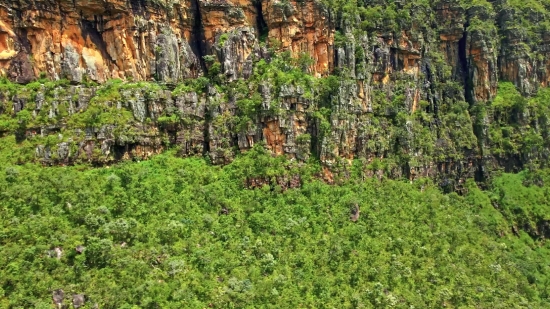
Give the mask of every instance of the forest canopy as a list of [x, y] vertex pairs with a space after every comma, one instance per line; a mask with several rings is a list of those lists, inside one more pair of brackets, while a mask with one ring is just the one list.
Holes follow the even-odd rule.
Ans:
[[[437, 185], [423, 179], [413, 182], [362, 177], [359, 171], [352, 171], [349, 179], [338, 185], [329, 185], [315, 178], [319, 170], [315, 164], [299, 164], [280, 157], [273, 158], [259, 146], [225, 167], [215, 166], [200, 158], [179, 158], [168, 152], [143, 162], [128, 162], [100, 168], [86, 166], [42, 167], [32, 164], [20, 165], [2, 164], [0, 178], [0, 308], [52, 308], [52, 295], [63, 289], [63, 304], [71, 304], [74, 295], [83, 295], [86, 308], [171, 308], [548, 308], [550, 301], [550, 247], [544, 238], [549, 236], [549, 189], [543, 185], [550, 180], [550, 171], [503, 174], [495, 179], [487, 192], [480, 190], [474, 181], [467, 181], [467, 194], [443, 194]], [[300, 184], [297, 188], [284, 187], [269, 179], [300, 175]], [[266, 180], [265, 185], [250, 189], [247, 176]]]
[[359, 0], [187, 1], [179, 0], [101, 1], [53, 1], [2, 1], [0, 13], [0, 308], [424, 308], [550, 308], [550, 168], [550, 87], [550, 0], [447, 0], [437, 1]]

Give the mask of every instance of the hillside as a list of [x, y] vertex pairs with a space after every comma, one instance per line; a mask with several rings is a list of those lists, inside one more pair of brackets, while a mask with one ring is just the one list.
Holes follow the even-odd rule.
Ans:
[[[441, 194], [437, 185], [426, 180], [414, 183], [366, 178], [357, 169], [346, 183], [335, 187], [311, 178], [320, 171], [320, 166], [302, 165], [272, 157], [258, 147], [223, 168], [207, 164], [204, 160], [175, 158], [173, 154], [163, 154], [141, 163], [128, 163], [109, 168], [92, 168], [83, 166], [42, 168], [32, 165], [7, 167], [0, 176], [0, 266], [0, 308], [52, 308], [52, 302], [70, 305], [74, 295], [85, 296], [85, 308], [138, 308], [527, 308], [547, 308], [550, 304], [550, 260], [549, 196], [550, 171], [502, 175], [495, 179], [489, 191], [480, 191], [472, 180], [467, 182], [468, 194]], [[248, 177], [294, 176], [300, 174], [303, 183], [296, 189], [266, 185], [257, 189], [245, 189]]]
[[5, 0], [0, 2], [0, 308], [314, 308], [549, 308], [550, 169], [550, 0], [437, 0], [433, 1], [359, 0]]

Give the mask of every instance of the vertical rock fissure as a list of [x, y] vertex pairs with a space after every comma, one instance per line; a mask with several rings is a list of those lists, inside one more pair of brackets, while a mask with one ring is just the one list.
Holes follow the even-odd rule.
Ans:
[[477, 161], [476, 163], [477, 167], [474, 175], [476, 182], [483, 183], [485, 180], [483, 158], [484, 157], [483, 140], [482, 119], [479, 119], [480, 116], [478, 111], [478, 107], [473, 96], [473, 83], [471, 79], [468, 58], [468, 33], [467, 29], [469, 26], [469, 21], [464, 24], [463, 36], [459, 41], [459, 59], [463, 76], [462, 75], [464, 86], [464, 100], [469, 104], [470, 117], [473, 117], [474, 121], [472, 121], [472, 129], [477, 140]]
[[203, 58], [206, 52], [204, 29], [202, 22], [202, 19], [198, 0], [192, 0], [192, 8], [194, 20], [192, 36], [191, 41], [191, 49], [196, 55], [199, 60], [203, 72], [207, 72], [207, 68], [205, 62]]
[[85, 38], [89, 38], [92, 43], [98, 48], [103, 58], [103, 59], [107, 59], [114, 63], [112, 58], [107, 51], [107, 46], [102, 36], [98, 30], [98, 25], [99, 25], [98, 21], [94, 21], [94, 22], [83, 19], [81, 19], [81, 26], [82, 36]]
[[28, 34], [27, 29], [25, 28], [19, 28], [15, 31], [17, 31], [19, 40], [19, 44], [21, 44], [22, 49], [21, 51], [25, 53], [30, 54], [32, 50], [32, 45], [27, 36]]
[[467, 53], [467, 45], [468, 33], [466, 29], [469, 25], [467, 22], [464, 27], [463, 37], [459, 41], [459, 59], [462, 73], [462, 77], [464, 85], [464, 97], [467, 103], [472, 106], [474, 102], [472, 94], [472, 82], [470, 77], [468, 64]]
[[424, 69], [427, 88], [427, 97], [430, 104], [429, 108], [431, 108], [431, 110], [427, 110], [433, 113], [435, 118], [437, 119], [439, 118], [438, 111], [439, 113], [439, 108], [436, 96], [435, 94], [437, 89], [435, 88], [436, 84], [434, 80], [434, 75], [433, 73], [429, 62], [424, 63]]
[[145, 6], [146, 4], [144, 0], [130, 0], [130, 6], [134, 14], [139, 15], [144, 14], [146, 10], [145, 11]]
[[210, 136], [209, 132], [210, 124], [212, 120], [212, 118], [208, 112], [206, 113], [205, 114], [205, 120], [204, 122], [205, 124], [203, 128], [203, 155], [207, 155], [210, 151]]
[[256, 12], [256, 27], [258, 31], [258, 37], [260, 42], [265, 42], [267, 41], [268, 33], [268, 27], [263, 15], [261, 0], [254, 0], [253, 5], [255, 6]]
[[[204, 58], [203, 58], [206, 54], [206, 50], [204, 28], [200, 9], [199, 0], [191, 0], [191, 8], [193, 16], [193, 23], [192, 34], [190, 42], [190, 46], [192, 51], [198, 59], [202, 70], [206, 75], [207, 72], [207, 67]], [[210, 124], [212, 120], [209, 109], [207, 106], [205, 110], [205, 115], [203, 131], [203, 154], [206, 154], [210, 152]], [[206, 90], [206, 97], [210, 91]]]

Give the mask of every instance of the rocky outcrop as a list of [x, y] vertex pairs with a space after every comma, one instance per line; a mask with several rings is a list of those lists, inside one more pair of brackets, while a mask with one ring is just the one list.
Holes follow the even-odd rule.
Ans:
[[103, 82], [113, 78], [129, 78], [135, 80], [148, 80], [155, 77], [163, 81], [178, 80], [199, 75], [200, 67], [196, 54], [191, 51], [190, 43], [193, 39], [193, 30], [194, 20], [193, 7], [189, 1], [159, 1], [127, 2], [114, 0], [104, 1], [37, 1], [13, 0], [0, 7], [0, 68], [11, 77], [20, 75], [15, 73], [26, 72], [22, 79], [11, 78], [18, 82], [27, 82], [32, 78], [43, 74], [53, 79], [65, 78], [77, 83], [87, 80]]
[[[550, 38], [548, 32], [543, 28], [530, 27], [527, 25], [538, 25], [546, 20], [548, 15], [547, 11], [539, 12], [536, 8], [529, 12], [521, 10], [504, 2], [499, 4], [500, 9], [498, 19], [498, 24], [500, 33], [503, 38], [499, 56], [499, 66], [498, 70], [501, 79], [512, 81], [525, 94], [534, 94], [539, 86], [548, 86], [549, 74], [548, 60], [550, 55]], [[521, 24], [518, 24], [518, 20], [525, 21]]]
[[[192, 0], [125, 2], [116, 0], [76, 2], [57, 0], [10, 0], [0, 8], [0, 67], [2, 74], [17, 82], [26, 83], [42, 74], [54, 79], [66, 78], [74, 82], [89, 80], [101, 82], [114, 78], [176, 82], [202, 74], [202, 56], [214, 55], [230, 77], [246, 77], [250, 73], [251, 61], [260, 58], [258, 44], [273, 42], [279, 50], [290, 50], [294, 56], [309, 55], [313, 61], [308, 66], [309, 72], [315, 76], [325, 76], [345, 64], [349, 70], [364, 64], [359, 61], [342, 62], [343, 52], [349, 58], [355, 51], [349, 49], [358, 45], [334, 46], [335, 33], [339, 31], [347, 38], [353, 32], [356, 36], [363, 20], [361, 15], [345, 17], [319, 0], [294, 1], [284, 0], [255, 1], [249, 0]], [[524, 92], [531, 93], [548, 82], [548, 33], [540, 32], [525, 36], [514, 20], [525, 19], [534, 24], [541, 22], [547, 14], [531, 14], [524, 12], [505, 1], [498, 1], [492, 5], [483, 3], [465, 6], [454, 0], [440, 0], [427, 9], [433, 10], [438, 31], [430, 34], [426, 27], [430, 20], [418, 20], [426, 24], [411, 24], [411, 28], [395, 29], [391, 31], [364, 31], [365, 38], [372, 39], [365, 55], [372, 63], [373, 82], [380, 82], [395, 69], [410, 73], [420, 69], [421, 60], [427, 58], [428, 49], [439, 48], [454, 71], [457, 78], [465, 78], [456, 74], [466, 73], [472, 87], [470, 95], [476, 100], [488, 100], [494, 96], [498, 78], [514, 81]], [[411, 15], [420, 15], [420, 9], [399, 8]], [[532, 48], [525, 45], [535, 40], [538, 44]], [[365, 71], [356, 78], [364, 80]], [[461, 72], [463, 64], [469, 72]]]
[[268, 39], [273, 39], [280, 43], [282, 49], [288, 49], [295, 55], [305, 54], [311, 56], [314, 61], [309, 68], [310, 72], [319, 77], [329, 74], [333, 67], [333, 60], [334, 22], [328, 7], [316, 0], [295, 1], [281, 0], [275, 0], [271, 1], [261, 1], [262, 10], [268, 31]]
[[[434, 177], [444, 186], [455, 186], [468, 177], [485, 178], [492, 169], [518, 170], [530, 162], [542, 162], [548, 152], [545, 114], [535, 103], [526, 106], [521, 99], [503, 101], [498, 97], [507, 81], [518, 89], [519, 96], [535, 96], [550, 80], [550, 36], [541, 23], [548, 17], [548, 10], [538, 7], [532, 12], [511, 1], [476, 2], [445, 0], [411, 5], [399, 2], [386, 7], [382, 0], [354, 7], [331, 5], [321, 0], [235, 0], [117, 1], [11, 0], [0, 7], [0, 73], [12, 82], [30, 86], [0, 87], [0, 113], [9, 119], [0, 125], [0, 131], [35, 141], [35, 156], [47, 164], [86, 161], [104, 163], [124, 159], [142, 159], [175, 145], [181, 155], [208, 155], [214, 164], [227, 164], [239, 153], [261, 142], [273, 153], [305, 161], [313, 155], [326, 166], [327, 180], [348, 172], [354, 160], [362, 162], [367, 174], [411, 178], [426, 176]], [[127, 80], [117, 84], [111, 79]]]
[[63, 308], [64, 292], [62, 289], [57, 289], [52, 292], [52, 299], [54, 304], [56, 308]]
[[74, 309], [77, 309], [84, 306], [85, 304], [85, 296], [82, 294], [74, 294], [73, 296], [73, 300], [72, 300]]
[[264, 1], [257, 5], [254, 1], [220, 0], [194, 0], [123, 2], [118, 0], [75, 2], [56, 0], [43, 1], [12, 0], [0, 8], [0, 72], [17, 82], [26, 83], [42, 74], [54, 79], [66, 78], [76, 83], [88, 80], [103, 82], [113, 78], [140, 80], [155, 79], [162, 82], [175, 82], [199, 76], [202, 71], [201, 62], [203, 56], [216, 54], [228, 74], [239, 74], [245, 65], [250, 71], [250, 54], [257, 51], [257, 45], [266, 26], [269, 30], [269, 38], [281, 40], [283, 49], [289, 49], [296, 54], [311, 54], [316, 61], [311, 66], [311, 71], [320, 76], [328, 74], [332, 66], [332, 43], [334, 30], [327, 10], [317, 1], [294, 2]]

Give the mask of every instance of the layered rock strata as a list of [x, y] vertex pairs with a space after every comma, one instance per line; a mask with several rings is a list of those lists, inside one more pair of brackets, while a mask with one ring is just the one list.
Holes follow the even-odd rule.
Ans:
[[[182, 155], [207, 154], [214, 163], [228, 163], [239, 153], [262, 141], [272, 153], [305, 160], [315, 156], [334, 174], [347, 174], [354, 160], [359, 160], [371, 174], [385, 173], [393, 177], [430, 176], [455, 186], [468, 177], [486, 178], [493, 169], [518, 170], [533, 162], [543, 162], [549, 150], [545, 141], [524, 150], [517, 132], [528, 132], [544, 141], [547, 134], [545, 117], [533, 108], [510, 108], [505, 118], [499, 110], [505, 105], [492, 103], [498, 96], [499, 82], [511, 82], [522, 97], [535, 96], [550, 80], [550, 36], [541, 24], [548, 14], [548, 7], [533, 14], [506, 0], [465, 4], [455, 0], [442, 0], [427, 4], [391, 4], [400, 16], [389, 23], [385, 18], [376, 19], [380, 0], [351, 10], [318, 0], [173, 0], [117, 1], [9, 0], [0, 5], [0, 73], [13, 83], [36, 84], [38, 79], [65, 80], [71, 85], [2, 91], [0, 114], [14, 120], [22, 110], [29, 110], [33, 116], [23, 135], [20, 129], [1, 128], [3, 136], [19, 129], [18, 137], [61, 135], [60, 142], [47, 145], [37, 140], [36, 157], [45, 162], [71, 163], [77, 159], [104, 162], [128, 158], [143, 158], [176, 145]], [[70, 119], [87, 112], [90, 106], [107, 106], [110, 112], [129, 112], [133, 118], [122, 124], [118, 122], [89, 124]], [[115, 98], [103, 95], [111, 79], [126, 80], [128, 86], [117, 88]], [[204, 81], [200, 87], [179, 87], [182, 82], [190, 84], [189, 80]], [[37, 120], [41, 115], [49, 120], [47, 125]], [[289, 66], [276, 65], [282, 61]]]

